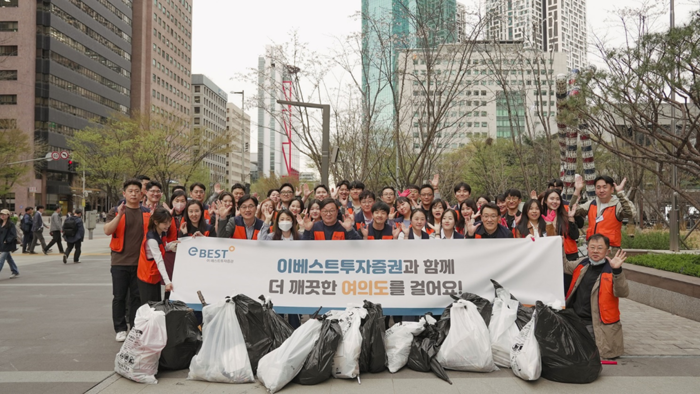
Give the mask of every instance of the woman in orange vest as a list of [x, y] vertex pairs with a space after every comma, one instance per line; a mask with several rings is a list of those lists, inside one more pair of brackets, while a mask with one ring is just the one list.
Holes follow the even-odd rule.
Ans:
[[402, 227], [402, 232], [399, 234], [398, 239], [431, 239], [432, 235], [428, 234], [427, 232], [423, 231], [426, 222], [426, 218], [425, 213], [420, 209], [419, 208], [412, 210], [410, 216], [410, 224], [406, 221], [403, 222]]
[[557, 235], [562, 236], [563, 240], [564, 248], [567, 260], [574, 261], [578, 259], [578, 247], [577, 242], [579, 235], [579, 230], [574, 221], [573, 213], [575, 213], [576, 209], [571, 210], [571, 214], [564, 206], [558, 190], [551, 189], [546, 191], [543, 197], [544, 205], [542, 214], [548, 219], [545, 220], [553, 225], [548, 231], [548, 235]]
[[178, 237], [195, 236], [207, 236], [205, 237], [213, 236], [213, 227], [205, 221], [203, 214], [204, 210], [202, 203], [197, 200], [191, 200], [186, 204], [185, 216], [185, 220], [181, 221]]
[[[185, 215], [184, 214], [187, 202], [187, 196], [185, 192], [181, 190], [176, 190], [171, 194], [170, 202], [172, 221], [171, 225], [168, 230], [165, 238], [165, 242], [171, 242], [178, 239], [178, 231]], [[173, 272], [175, 257], [175, 253], [167, 250], [165, 251], [164, 258], [167, 273], [171, 277]], [[162, 281], [161, 284], [165, 284]]]
[[258, 235], [263, 225], [263, 221], [255, 217], [258, 203], [256, 198], [249, 195], [245, 195], [238, 200], [238, 208], [241, 215], [233, 217], [227, 221], [223, 220], [219, 220], [218, 227], [217, 236], [221, 238], [245, 239], [250, 240], [258, 240]]
[[165, 285], [165, 291], [168, 292], [172, 291], [173, 285], [168, 274], [163, 257], [167, 250], [175, 253], [178, 241], [166, 242], [166, 234], [172, 223], [172, 215], [165, 209], [158, 207], [150, 217], [148, 225], [148, 230], [140, 252], [137, 274], [138, 285], [141, 303], [145, 304], [150, 301], [161, 301], [161, 280]]
[[524, 238], [529, 236], [534, 238], [545, 237], [547, 236], [547, 224], [545, 220], [542, 216], [542, 210], [539, 201], [536, 199], [531, 199], [524, 204], [522, 210], [522, 214], [515, 217], [515, 227], [513, 230], [513, 234], [515, 238]]

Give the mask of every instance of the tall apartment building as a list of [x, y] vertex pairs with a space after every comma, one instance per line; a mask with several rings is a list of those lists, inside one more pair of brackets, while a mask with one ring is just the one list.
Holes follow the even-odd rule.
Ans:
[[[395, 71], [398, 65], [399, 53], [406, 49], [428, 46], [437, 46], [447, 43], [454, 43], [464, 39], [466, 30], [465, 7], [454, 0], [362, 0], [362, 79], [364, 95], [368, 101], [367, 107], [373, 109], [374, 127], [390, 128], [393, 122], [394, 108], [394, 95], [389, 85], [390, 77], [395, 78]], [[428, 33], [428, 37], [420, 39], [415, 30], [419, 24]]]
[[[128, 0], [49, 0], [37, 1], [1, 0], [0, 5], [0, 124], [5, 130], [17, 129], [44, 144], [52, 151], [68, 150], [67, 138], [76, 131], [91, 125], [103, 123], [113, 113], [128, 113], [131, 93], [130, 87], [133, 35], [132, 2]], [[71, 188], [78, 175], [69, 169], [68, 160], [57, 160], [41, 164], [39, 170], [20, 180], [9, 197], [10, 209], [18, 211], [27, 206], [43, 205], [50, 209], [73, 209], [76, 191]]]
[[[152, 115], [162, 116], [169, 121], [182, 121], [186, 128], [190, 126], [192, 99], [191, 95], [192, 11], [192, 0], [133, 0], [133, 67], [131, 77], [131, 110], [133, 114]], [[131, 0], [108, 0], [117, 3], [122, 1], [131, 3]]]
[[[202, 135], [205, 141], [210, 141], [215, 138], [224, 138], [227, 134], [227, 125], [226, 118], [228, 95], [219, 87], [207, 77], [201, 74], [192, 74], [192, 95], [193, 99], [192, 114], [192, 126], [197, 134]], [[209, 153], [203, 160], [203, 165], [208, 168], [210, 176], [210, 180], [212, 184], [217, 183], [224, 185], [228, 185], [227, 154], [213, 154]]]
[[231, 140], [230, 148], [226, 154], [227, 166], [227, 171], [229, 186], [238, 183], [244, 184], [251, 183], [251, 173], [252, 172], [250, 146], [250, 131], [251, 123], [250, 116], [233, 103], [229, 102], [226, 106], [226, 130], [229, 134], [230, 142]]
[[486, 0], [487, 34], [488, 38], [493, 40], [522, 41], [527, 45], [546, 51], [567, 52], [567, 66], [569, 70], [582, 69], [587, 66], [587, 39], [586, 0]]
[[[555, 83], [557, 74], [566, 73], [566, 54], [558, 52], [548, 53], [527, 47], [517, 42], [503, 42], [496, 44], [489, 41], [475, 43], [470, 59], [459, 67], [444, 60], [432, 68], [433, 80], [433, 92], [448, 85], [456, 84], [454, 89], [457, 93], [452, 101], [444, 106], [445, 116], [437, 121], [426, 117], [425, 82], [427, 67], [422, 59], [424, 51], [406, 50], [400, 56], [410, 56], [405, 73], [408, 87], [403, 92], [402, 124], [401, 130], [407, 133], [406, 137], [413, 139], [414, 149], [420, 149], [423, 145], [428, 122], [437, 122], [437, 138], [432, 142], [439, 148], [452, 149], [462, 147], [475, 137], [510, 138], [513, 132], [520, 134], [528, 132], [539, 135], [547, 130], [551, 133], [556, 132], [556, 108]], [[455, 44], [455, 51], [459, 47], [468, 43]]]
[[298, 137], [295, 131], [295, 119], [294, 112], [299, 111], [297, 107], [279, 105], [276, 100], [296, 100], [292, 82], [294, 73], [298, 71], [295, 67], [281, 63], [284, 57], [281, 53], [282, 49], [276, 46], [266, 46], [265, 56], [258, 57], [258, 130], [257, 153], [258, 176], [298, 176], [300, 165], [300, 155], [292, 140]]

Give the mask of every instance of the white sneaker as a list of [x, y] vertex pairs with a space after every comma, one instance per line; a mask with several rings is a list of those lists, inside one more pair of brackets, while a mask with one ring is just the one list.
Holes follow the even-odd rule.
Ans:
[[15, 274], [13, 274], [15, 273], [11, 274], [10, 279], [13, 279], [19, 276], [19, 273]]
[[124, 342], [127, 337], [127, 332], [125, 331], [121, 331], [116, 334], [116, 336], [115, 340], [118, 342]]

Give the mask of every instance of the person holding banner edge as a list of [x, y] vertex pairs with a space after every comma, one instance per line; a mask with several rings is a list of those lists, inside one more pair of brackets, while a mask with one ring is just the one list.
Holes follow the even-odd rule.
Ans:
[[145, 304], [150, 301], [161, 301], [161, 280], [165, 285], [166, 294], [173, 290], [173, 285], [166, 269], [164, 258], [166, 250], [172, 252], [176, 252], [177, 244], [181, 241], [175, 240], [168, 242], [166, 237], [168, 230], [172, 224], [172, 215], [165, 208], [157, 208], [151, 215], [149, 219], [148, 230], [140, 252], [137, 274], [137, 279], [139, 290], [141, 304]]

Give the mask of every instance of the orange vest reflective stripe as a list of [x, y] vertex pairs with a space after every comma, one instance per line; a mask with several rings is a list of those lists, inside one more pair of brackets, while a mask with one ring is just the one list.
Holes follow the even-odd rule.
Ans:
[[[120, 219], [115, 232], [111, 235], [110, 248], [114, 252], [120, 253], [123, 251], [124, 243], [125, 224], [126, 213]], [[150, 213], [142, 211], [143, 223], [143, 228], [144, 240], [148, 230], [148, 225], [150, 217]]]
[[[605, 324], [612, 324], [620, 321], [619, 298], [614, 295], [613, 284], [613, 276], [612, 269], [608, 261], [606, 262], [601, 275], [599, 279], [600, 281], [598, 299], [599, 312], [601, 321]], [[582, 270], [584, 266], [589, 265], [589, 260], [585, 258], [576, 268], [573, 274], [571, 283], [566, 296], [567, 301], [572, 293]]]
[[[157, 264], [154, 258], [147, 258], [146, 250], [148, 237], [145, 238], [142, 244], [137, 271], [137, 277], [144, 282], [152, 284], [155, 284], [160, 282], [162, 278], [158, 269]], [[162, 257], [165, 253], [164, 245], [162, 240], [160, 240], [159, 245], [160, 252]]]
[[[332, 235], [332, 240], [345, 240], [345, 233], [343, 232], [333, 232]], [[314, 231], [314, 240], [326, 240], [324, 231]]]
[[610, 206], [604, 209], [602, 216], [602, 220], [598, 221], [596, 200], [591, 203], [588, 213], [588, 217], [589, 225], [586, 236], [587, 241], [593, 234], [602, 234], [609, 238], [611, 247], [621, 247], [621, 238], [622, 222], [618, 220], [615, 214], [615, 206]]
[[[574, 254], [574, 253], [578, 254], [578, 248], [577, 241], [569, 237], [568, 233], [562, 234], [564, 250], [566, 254]], [[569, 206], [564, 204], [565, 213], [569, 211]], [[577, 224], [569, 222], [568, 225], [575, 225]]]

